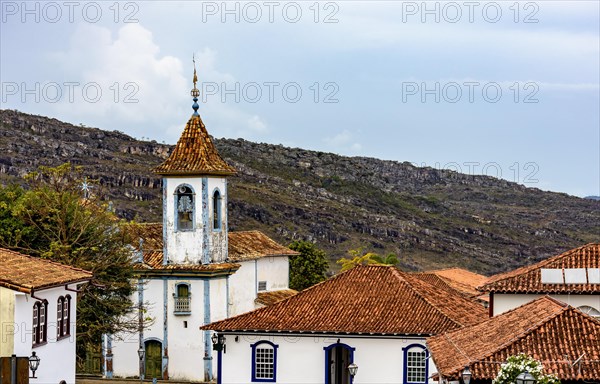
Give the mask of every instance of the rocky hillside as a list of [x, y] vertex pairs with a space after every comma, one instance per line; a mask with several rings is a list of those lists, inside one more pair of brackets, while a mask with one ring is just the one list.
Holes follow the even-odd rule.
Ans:
[[[586, 243], [600, 241], [600, 201], [547, 192], [487, 176], [471, 176], [450, 171], [415, 167], [410, 164], [359, 157], [345, 157], [332, 154], [238, 140], [220, 139], [215, 142], [223, 157], [238, 170], [238, 175], [230, 179], [230, 230], [259, 229], [285, 244], [294, 239], [309, 239], [327, 251], [333, 260], [346, 255], [347, 250], [363, 246], [378, 253], [395, 253], [399, 255], [401, 269], [412, 270], [458, 265], [488, 274], [507, 270]], [[23, 183], [22, 176], [42, 165], [55, 166], [67, 161], [84, 166], [87, 176], [98, 181], [96, 192], [113, 201], [119, 216], [140, 221], [157, 221], [161, 220], [160, 179], [149, 170], [168, 156], [171, 146], [133, 139], [123, 133], [76, 126], [53, 119], [0, 109], [0, 183]]]

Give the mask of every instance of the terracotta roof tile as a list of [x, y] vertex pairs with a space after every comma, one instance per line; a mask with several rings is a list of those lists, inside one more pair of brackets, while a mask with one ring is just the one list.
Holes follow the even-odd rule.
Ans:
[[12, 251], [6, 249], [0, 248], [0, 286], [26, 293], [31, 293], [32, 290], [37, 290], [49, 288], [71, 283], [82, 282], [90, 280], [93, 276], [91, 272], [47, 260], [25, 255]]
[[557, 374], [559, 378], [564, 380], [577, 379], [579, 366], [570, 363], [585, 353], [580, 365], [582, 379], [596, 379], [600, 377], [600, 322], [568, 305], [546, 296], [478, 324], [429, 338], [427, 342], [435, 364], [441, 374], [448, 379], [457, 378], [465, 366], [469, 366], [474, 379], [491, 379], [496, 376], [502, 364], [509, 356], [521, 353], [525, 353], [541, 361], [545, 368], [545, 372]]
[[490, 298], [486, 295], [482, 295], [476, 288], [480, 285], [487, 281], [487, 277], [459, 268], [449, 268], [451, 269], [446, 269], [431, 271], [410, 273], [415, 277], [423, 281], [425, 281], [440, 288], [453, 290], [468, 298], [472, 298], [484, 302], [488, 302]]
[[542, 284], [541, 279], [541, 269], [600, 268], [600, 243], [591, 243], [581, 247], [570, 250], [556, 256], [551, 257], [538, 263], [511, 271], [490, 277], [487, 283], [478, 288], [482, 291], [508, 293], [585, 293], [600, 292], [600, 284]]
[[299, 292], [291, 289], [283, 289], [285, 290], [280, 290], [264, 292], [259, 292], [255, 301], [256, 303], [261, 304], [267, 306], [288, 298], [297, 294]]
[[171, 264], [163, 265], [163, 251], [152, 251], [150, 252], [144, 252], [144, 263], [140, 264], [141, 263], [134, 264], [134, 269], [141, 270], [150, 270], [173, 271], [199, 271], [210, 272], [232, 270], [236, 270], [240, 268], [240, 264], [230, 263], [198, 264]]
[[228, 237], [228, 254], [229, 260], [236, 262], [272, 256], [286, 256], [297, 255], [299, 253], [277, 243], [260, 231], [241, 231], [237, 232], [229, 232]]
[[231, 175], [236, 173], [235, 169], [226, 163], [218, 153], [208, 133], [204, 124], [199, 116], [192, 116], [187, 123], [185, 128], [173, 151], [167, 159], [160, 165], [153, 170], [155, 173], [163, 175]]
[[429, 335], [479, 322], [487, 317], [486, 311], [482, 306], [463, 297], [437, 288], [400, 271], [392, 266], [369, 265], [371, 266], [358, 266], [303, 291], [287, 299], [242, 315], [207, 325], [202, 328], [220, 331], [255, 331], [339, 333], [356, 334], [380, 334]]

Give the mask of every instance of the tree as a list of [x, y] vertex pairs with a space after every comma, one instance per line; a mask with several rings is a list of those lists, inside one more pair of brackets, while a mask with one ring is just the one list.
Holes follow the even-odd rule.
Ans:
[[348, 259], [344, 258], [339, 259], [336, 263], [342, 266], [342, 272], [350, 269], [358, 265], [396, 265], [398, 261], [397, 257], [394, 253], [390, 253], [384, 257], [372, 252], [363, 253], [364, 251], [364, 246], [359, 248], [349, 250], [348, 252], [352, 257]]
[[326, 273], [328, 269], [328, 264], [325, 252], [317, 248], [313, 243], [305, 241], [295, 241], [289, 245], [289, 248], [301, 254], [289, 257], [290, 279], [289, 287], [296, 290], [303, 290], [326, 279]]
[[543, 369], [543, 366], [541, 362], [525, 354], [522, 353], [515, 356], [509, 356], [506, 363], [502, 365], [498, 374], [492, 383], [495, 384], [514, 384], [518, 375], [526, 371], [532, 375], [536, 379], [536, 383], [541, 384], [560, 384], [560, 380], [556, 376], [542, 373]]
[[100, 343], [102, 334], [137, 330], [138, 322], [128, 315], [134, 307], [130, 297], [134, 289], [131, 283], [133, 275], [133, 261], [128, 233], [123, 228], [124, 224], [95, 196], [89, 194], [89, 188], [83, 186], [82, 169], [67, 163], [55, 168], [40, 167], [40, 171], [26, 176], [32, 189], [26, 190], [18, 186], [0, 187], [0, 222], [3, 226], [0, 232], [0, 246], [24, 253], [91, 271], [93, 275], [91, 282], [84, 286], [83, 293], [78, 297], [77, 320], [77, 352], [79, 359], [85, 355], [86, 345]]

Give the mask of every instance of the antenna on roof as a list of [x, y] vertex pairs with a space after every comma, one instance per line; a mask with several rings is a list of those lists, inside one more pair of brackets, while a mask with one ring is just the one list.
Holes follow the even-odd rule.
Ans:
[[194, 86], [190, 93], [193, 98], [194, 103], [192, 107], [194, 111], [193, 116], [199, 116], [198, 111], [199, 106], [197, 102], [198, 101], [198, 97], [200, 93], [198, 89], [197, 88], [196, 84], [198, 80], [197, 78], [195, 62], [195, 57], [193, 54], [193, 63], [194, 67], [193, 84]]

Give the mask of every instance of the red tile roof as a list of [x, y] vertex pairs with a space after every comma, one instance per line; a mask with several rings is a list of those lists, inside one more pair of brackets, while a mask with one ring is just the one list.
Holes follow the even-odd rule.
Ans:
[[480, 305], [459, 295], [437, 288], [398, 270], [392, 266], [368, 265], [370, 266], [358, 266], [303, 291], [296, 295], [267, 307], [208, 325], [202, 328], [220, 331], [259, 331], [323, 333], [428, 335], [438, 333], [481, 321], [487, 317], [485, 309]]
[[264, 292], [259, 292], [255, 301], [256, 303], [261, 304], [267, 306], [288, 298], [297, 294], [299, 292], [291, 289], [283, 289], [285, 290], [280, 290]]
[[152, 251], [150, 252], [144, 252], [144, 263], [140, 264], [134, 264], [134, 269], [144, 271], [152, 270], [163, 271], [191, 271], [204, 272], [235, 271], [240, 268], [240, 264], [230, 263], [198, 264], [171, 264], [163, 265], [163, 251]]
[[173, 151], [167, 159], [160, 165], [154, 169], [154, 172], [161, 175], [219, 175], [223, 176], [235, 174], [235, 169], [226, 163], [218, 153], [209, 135], [204, 124], [199, 116], [192, 116], [187, 123], [185, 128]]
[[29, 256], [5, 249], [0, 248], [0, 286], [26, 293], [31, 293], [32, 290], [38, 290], [50, 288], [68, 284], [88, 281], [93, 277], [92, 273], [87, 271], [36, 257]]
[[416, 277], [431, 284], [435, 285], [441, 288], [448, 288], [453, 289], [470, 298], [477, 298], [478, 300], [487, 301], [487, 298], [483, 297], [481, 293], [477, 289], [477, 287], [486, 282], [488, 278], [485, 276], [460, 268], [450, 268], [431, 271], [411, 273]]
[[600, 292], [600, 284], [543, 284], [541, 280], [541, 269], [560, 269], [583, 268], [600, 268], [600, 243], [591, 243], [568, 251], [535, 264], [490, 277], [487, 283], [483, 284], [479, 289], [483, 291], [505, 293], [596, 293]]
[[[555, 299], [546, 296], [472, 326], [428, 338], [427, 343], [438, 371], [447, 379], [457, 378], [465, 367], [469, 366], [474, 379], [493, 379], [497, 374], [502, 364], [509, 356], [525, 353], [541, 361], [545, 368], [545, 373], [553, 373], [563, 380], [585, 379], [590, 380], [600, 378], [600, 322], [572, 307]], [[572, 362], [584, 354], [580, 364], [572, 366]]]
[[298, 255], [299, 253], [277, 243], [263, 233], [255, 230], [256, 231], [250, 231], [228, 232], [228, 259], [234, 262], [237, 262], [272, 256], [287, 256]]

